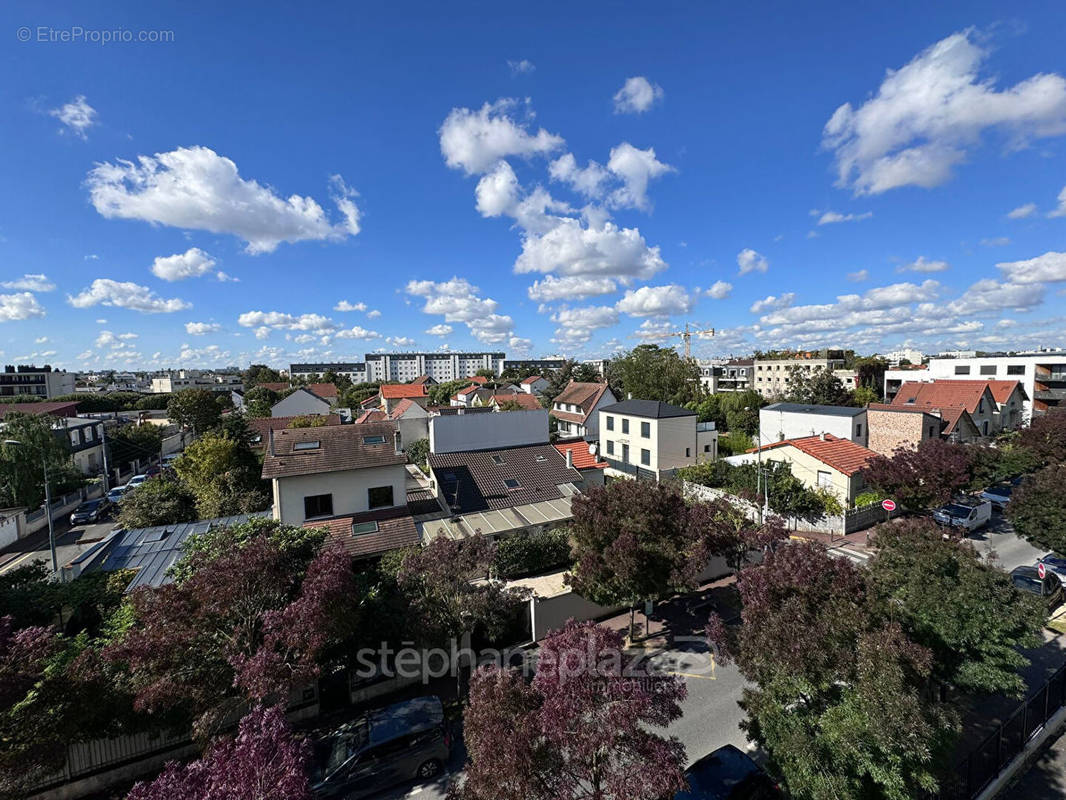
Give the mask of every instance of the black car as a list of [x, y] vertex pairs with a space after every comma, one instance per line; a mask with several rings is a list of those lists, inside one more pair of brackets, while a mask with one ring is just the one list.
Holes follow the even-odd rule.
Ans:
[[1039, 577], [1038, 567], [1033, 566], [1019, 566], [1012, 570], [1010, 574], [1014, 586], [1020, 590], [1043, 598], [1047, 603], [1048, 609], [1053, 610], [1063, 602], [1063, 589], [1061, 581], [1057, 575], [1048, 568], [1043, 579]]
[[107, 517], [111, 509], [111, 502], [105, 497], [83, 502], [71, 513], [70, 521], [72, 525], [96, 523]]
[[691, 766], [685, 773], [689, 788], [676, 794], [673, 800], [776, 800], [782, 797], [780, 790], [774, 781], [746, 754], [733, 745], [727, 745], [714, 751]]

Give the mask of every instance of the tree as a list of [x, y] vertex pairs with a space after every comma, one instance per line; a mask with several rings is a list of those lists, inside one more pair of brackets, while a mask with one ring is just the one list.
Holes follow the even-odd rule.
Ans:
[[856, 371], [856, 396], [859, 388], [867, 390], [874, 399], [869, 400], [866, 402], [879, 402], [882, 397], [885, 373], [889, 366], [887, 359], [875, 356], [870, 357], [853, 357], [847, 363], [848, 368]]
[[47, 469], [53, 494], [66, 485], [79, 486], [85, 482], [72, 469], [68, 442], [51, 429], [53, 418], [47, 415], [33, 415], [11, 412], [3, 416], [3, 440], [0, 444], [0, 505], [7, 507], [24, 506], [34, 510], [44, 502], [44, 473]]
[[230, 713], [247, 700], [272, 703], [284, 700], [291, 689], [318, 677], [323, 652], [346, 635], [353, 584], [350, 560], [339, 544], [324, 544], [308, 555], [307, 547], [286, 547], [287, 541], [306, 542], [306, 532], [285, 532], [277, 523], [238, 530], [230, 537], [212, 536], [213, 547], [192, 549], [182, 570], [182, 580], [156, 588], [140, 587], [129, 596], [130, 620], [126, 628], [100, 652], [103, 660], [126, 675], [138, 711], [153, 714], [179, 710], [194, 722], [194, 732], [202, 738], [214, 733]]
[[569, 565], [572, 561], [572, 556], [568, 530], [563, 529], [524, 531], [498, 540], [493, 566], [495, 573], [505, 578], [511, 578], [538, 573]]
[[598, 371], [592, 364], [584, 363], [579, 363], [574, 366], [572, 373], [572, 380], [579, 382], [602, 382], [603, 378]]
[[554, 398], [560, 394], [566, 387], [572, 379], [575, 363], [572, 359], [567, 359], [560, 368], [553, 371], [549, 374], [544, 376], [548, 381], [548, 385], [542, 393], [549, 407]]
[[408, 554], [397, 573], [397, 583], [410, 605], [413, 626], [424, 643], [439, 645], [467, 634], [482, 633], [490, 639], [496, 639], [508, 629], [519, 603], [526, 597], [520, 590], [506, 588], [501, 582], [491, 580], [473, 582], [476, 577], [488, 578], [496, 553], [496, 545], [479, 533], [464, 539], [454, 539], [439, 535], [422, 549]]
[[201, 759], [188, 764], [170, 762], [154, 781], [137, 783], [125, 800], [311, 800], [308, 776], [310, 745], [307, 740], [297, 740], [293, 735], [284, 713], [280, 708], [257, 705], [241, 720], [236, 738], [221, 738], [215, 741]]
[[479, 377], [484, 377], [493, 380], [497, 379], [497, 375], [494, 370], [487, 368], [483, 368], [476, 371], [475, 375]]
[[1021, 447], [1030, 450], [1042, 464], [1047, 465], [1066, 462], [1066, 410], [1050, 411], [1041, 416], [1034, 417], [1030, 425], [1019, 433], [1017, 443]]
[[163, 433], [162, 427], [148, 423], [138, 425], [131, 423], [118, 428], [112, 433], [106, 434], [110, 451], [110, 467], [121, 468], [137, 461], [159, 456], [162, 447]]
[[912, 511], [927, 510], [949, 501], [954, 493], [969, 481], [971, 458], [966, 447], [937, 439], [924, 440], [914, 449], [900, 449], [891, 457], [880, 455], [870, 460], [862, 472], [867, 485]]
[[257, 386], [246, 392], [244, 397], [245, 405], [245, 411], [248, 416], [254, 418], [266, 418], [272, 415], [271, 409], [280, 399], [278, 393], [266, 386]]
[[744, 690], [742, 705], [748, 717], [742, 724], [750, 737], [769, 752], [771, 763], [785, 779], [790, 796], [799, 800], [829, 800], [842, 797], [876, 800], [906, 800], [936, 790], [935, 768], [947, 753], [955, 721], [946, 709], [931, 702], [925, 689], [932, 669], [930, 652], [907, 638], [900, 625], [872, 613], [865, 576], [851, 561], [833, 557], [818, 545], [790, 543], [766, 555], [762, 563], [743, 568], [737, 583], [743, 605], [740, 629], [727, 627], [713, 614], [707, 632], [724, 661], [735, 660], [743, 676], [755, 686]]
[[1038, 646], [1045, 613], [1037, 600], [1015, 589], [1009, 575], [984, 561], [970, 542], [945, 538], [936, 524], [927, 519], [914, 519], [878, 526], [873, 540], [878, 552], [869, 565], [872, 591], [887, 617], [897, 620], [911, 639], [930, 650], [933, 657], [933, 677], [970, 694], [1006, 692], [1020, 697], [1027, 687], [1020, 671], [1030, 663], [1019, 650]]
[[881, 401], [881, 396], [880, 392], [868, 386], [863, 386], [859, 385], [852, 391], [850, 399], [850, 405], [861, 408], [865, 407], [872, 403], [877, 403]]
[[323, 427], [329, 425], [329, 418], [327, 415], [313, 414], [311, 415], [299, 416], [292, 420], [286, 427], [290, 429], [308, 428]]
[[634, 680], [623, 672], [623, 643], [620, 634], [590, 623], [569, 623], [566, 628], [547, 637], [541, 644], [535, 677], [530, 685], [518, 674], [495, 666], [479, 670], [472, 684], [470, 702], [464, 714], [464, 736], [470, 757], [462, 785], [453, 787], [452, 796], [461, 800], [496, 800], [503, 797], [519, 797], [531, 800], [660, 800], [684, 788], [684, 746], [674, 737], [667, 738], [656, 732], [681, 716], [680, 702], [687, 696], [684, 684], [674, 676], [657, 676]]
[[167, 413], [169, 418], [184, 428], [189, 428], [199, 435], [218, 425], [221, 419], [222, 409], [213, 392], [205, 389], [193, 389], [189, 388], [173, 393], [167, 407]]
[[794, 366], [789, 368], [791, 375], [790, 387], [786, 399], [797, 403], [827, 405], [848, 405], [850, 397], [841, 380], [833, 374], [833, 371], [825, 367], [819, 367], [809, 371]]
[[617, 481], [574, 498], [572, 507], [573, 519], [570, 528], [575, 564], [565, 581], [580, 595], [601, 605], [629, 604], [631, 611], [630, 636], [634, 635], [633, 610], [639, 602], [695, 589], [697, 577], [706, 565], [708, 556], [704, 532], [696, 523], [704, 518], [694, 517], [679, 490], [670, 484]]
[[443, 383], [428, 387], [429, 405], [445, 406], [449, 406], [451, 397], [458, 391], [471, 385], [471, 381], [467, 380], [458, 380]]
[[980, 491], [991, 485], [1022, 474], [1030, 472], [1039, 466], [1039, 457], [1032, 450], [1018, 445], [1015, 437], [1015, 441], [1000, 441], [994, 446], [982, 444], [971, 444], [967, 446], [971, 464], [970, 471], [970, 478], [967, 488], [973, 491]]
[[269, 504], [269, 495], [263, 487], [257, 458], [247, 445], [221, 431], [205, 434], [189, 445], [174, 466], [180, 480], [196, 498], [196, 508], [200, 518], [207, 519], [262, 510]]
[[242, 373], [242, 382], [246, 392], [251, 389], [262, 383], [278, 383], [284, 380], [278, 371], [262, 364], [251, 364], [248, 369]]
[[718, 394], [720, 406], [726, 417], [726, 430], [733, 432], [741, 432], [752, 438], [756, 435], [759, 425], [759, 410], [769, 401], [755, 390], [746, 390], [741, 392]]
[[1046, 467], [1038, 472], [1025, 478], [1018, 489], [1013, 492], [1011, 500], [1007, 507], [1007, 514], [1016, 531], [1029, 541], [1042, 549], [1051, 550], [1057, 553], [1066, 553], [1066, 516], [1063, 512], [1063, 491], [1066, 486], [1066, 463]]
[[734, 572], [738, 572], [747, 562], [753, 552], [765, 552], [773, 548], [780, 542], [789, 540], [789, 533], [774, 516], [760, 525], [756, 525], [734, 505], [725, 500], [716, 500], [695, 505], [691, 511], [700, 518], [697, 523], [707, 541], [707, 550], [724, 558], [727, 564]]
[[611, 361], [608, 368], [609, 382], [613, 388], [617, 388], [620, 397], [630, 394], [635, 398], [661, 401], [680, 405], [697, 400], [702, 391], [698, 366], [694, 360], [681, 357], [673, 348], [663, 348], [656, 345], [641, 345]]
[[127, 529], [148, 527], [194, 521], [198, 519], [195, 496], [177, 480], [161, 477], [145, 481], [127, 492], [123, 497], [119, 512], [118, 521], [120, 526]]
[[424, 438], [413, 441], [405, 447], [407, 458], [409, 463], [419, 466], [420, 468], [424, 468], [427, 463], [429, 450], [429, 440]]

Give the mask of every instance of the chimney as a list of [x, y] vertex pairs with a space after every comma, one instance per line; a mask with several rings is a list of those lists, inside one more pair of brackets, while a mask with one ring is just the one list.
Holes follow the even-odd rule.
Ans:
[[398, 429], [394, 433], [394, 447], [396, 455], [400, 455], [403, 453], [402, 444], [402, 438], [401, 433]]
[[275, 457], [274, 434], [274, 430], [271, 426], [268, 430], [269, 453], [271, 457]]
[[633, 398], [632, 392], [627, 392], [627, 400], [632, 400]]
[[565, 452], [565, 460], [567, 469], [573, 469], [573, 463], [572, 450], [568, 448]]
[[823, 432], [819, 435], [820, 440], [824, 442], [825, 440], [826, 442], [826, 434], [827, 433]]

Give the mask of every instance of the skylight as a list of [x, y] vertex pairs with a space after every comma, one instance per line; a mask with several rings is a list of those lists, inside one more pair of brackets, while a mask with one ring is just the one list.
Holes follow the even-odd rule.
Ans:
[[364, 444], [370, 445], [373, 444], [384, 444], [386, 440], [385, 436], [377, 435], [371, 436], [364, 436], [363, 439]]
[[315, 440], [313, 441], [301, 441], [294, 443], [293, 448], [294, 451], [301, 451], [316, 450], [320, 448], [320, 441]]
[[521, 487], [520, 481], [516, 479], [505, 479], [504, 482], [505, 487], [509, 489], [517, 489]]
[[494, 463], [498, 465], [503, 465], [506, 463], [504, 459], [501, 455], [493, 455], [491, 458]]
[[358, 535], [378, 532], [379, 529], [377, 521], [368, 521], [370, 522], [353, 523], [352, 528], [352, 535]]

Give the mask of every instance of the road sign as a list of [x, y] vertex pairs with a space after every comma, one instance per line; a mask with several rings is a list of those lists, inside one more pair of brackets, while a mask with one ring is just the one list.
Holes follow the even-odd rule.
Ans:
[[1040, 562], [1037, 566], [1038, 575], [1041, 580], [1045, 579], [1046, 573], [1046, 567], [1044, 563]]
[[883, 509], [889, 512], [893, 512], [896, 508], [896, 504], [893, 500], [885, 499], [881, 503]]

